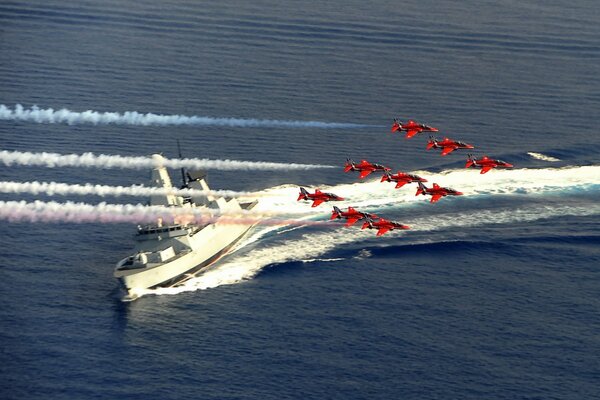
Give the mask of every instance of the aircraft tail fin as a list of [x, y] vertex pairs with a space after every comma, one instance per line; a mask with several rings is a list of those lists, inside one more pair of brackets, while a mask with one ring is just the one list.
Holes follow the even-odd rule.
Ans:
[[297, 201], [301, 200], [305, 200], [308, 199], [308, 193], [305, 188], [301, 187], [300, 188], [300, 193], [298, 198]]
[[366, 216], [365, 218], [365, 222], [363, 224], [361, 229], [365, 229], [369, 227], [371, 228], [374, 226], [372, 225], [374, 221], [373, 220], [370, 216]]
[[331, 216], [331, 220], [338, 218], [341, 218], [341, 211], [337, 206], [333, 206], [333, 210]]
[[468, 158], [466, 163], [465, 168], [468, 168], [474, 165], [475, 165], [475, 161], [472, 154], [468, 154]]
[[349, 158], [347, 158], [344, 170], [344, 172], [348, 172], [353, 169], [354, 164], [353, 160]]
[[421, 182], [419, 182], [421, 181], [417, 182], [419, 187], [416, 192], [415, 196], [417, 196], [421, 194], [425, 194], [426, 192], [427, 187]]
[[369, 217], [366, 217], [361, 229], [371, 228], [373, 227], [372, 222], [373, 224], [373, 220]]
[[426, 149], [429, 150], [437, 144], [437, 142], [436, 138], [432, 135], [429, 136], [429, 141], [427, 145]]
[[382, 182], [386, 181], [391, 182], [391, 174], [388, 170], [384, 170], [384, 173], [381, 179], [381, 183]]

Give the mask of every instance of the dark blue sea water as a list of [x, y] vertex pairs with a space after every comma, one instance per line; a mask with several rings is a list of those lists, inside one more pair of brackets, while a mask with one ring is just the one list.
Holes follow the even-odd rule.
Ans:
[[[600, 397], [600, 134], [600, 6], [594, 0], [481, 2], [279, 1], [14, 1], [0, 2], [0, 105], [80, 110], [131, 111], [202, 116], [353, 123], [371, 127], [346, 129], [198, 126], [71, 125], [0, 120], [0, 150], [145, 156], [158, 151], [175, 158], [178, 138], [187, 157], [339, 165], [339, 169], [296, 171], [209, 171], [212, 187], [239, 190], [267, 190], [290, 184], [289, 208], [311, 208], [295, 201], [297, 185], [328, 188], [350, 199], [341, 206], [355, 205], [410, 225], [412, 230], [376, 238], [373, 232], [336, 226], [261, 228], [215, 270], [182, 288], [152, 292], [133, 302], [122, 302], [112, 272], [115, 263], [132, 251], [135, 227], [130, 224], [5, 222], [0, 223], [0, 398], [5, 399], [293, 399], [591, 399]], [[439, 128], [444, 135], [476, 144], [476, 155], [488, 154], [516, 164], [512, 171], [492, 171], [485, 175], [463, 170], [466, 154], [459, 151], [446, 157], [425, 150], [426, 134], [407, 140], [389, 132], [392, 117], [419, 119]], [[346, 157], [372, 160], [434, 178], [468, 194], [434, 203], [413, 197], [413, 186], [395, 190], [375, 177], [358, 184], [358, 178], [341, 170]], [[0, 180], [132, 185], [146, 182], [148, 171], [132, 170], [1, 166]], [[137, 203], [141, 198], [57, 197], [3, 193], [0, 200], [26, 200]], [[329, 207], [321, 206], [312, 219], [327, 220]], [[553, 162], [530, 156], [529, 151], [558, 159]]]

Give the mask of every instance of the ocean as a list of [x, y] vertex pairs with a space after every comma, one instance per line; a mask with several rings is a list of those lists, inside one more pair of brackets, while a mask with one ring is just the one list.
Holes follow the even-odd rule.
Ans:
[[[133, 250], [135, 225], [103, 219], [84, 223], [73, 220], [34, 221], [17, 217], [14, 201], [138, 204], [147, 200], [136, 196], [62, 195], [0, 192], [2, 246], [0, 252], [0, 399], [185, 399], [590, 399], [600, 397], [600, 152], [600, 74], [600, 6], [593, 0], [559, 1], [450, 2], [432, 1], [222, 1], [146, 0], [142, 2], [8, 0], [0, 2], [0, 151], [71, 154], [89, 153], [137, 157], [158, 153], [176, 159], [179, 139], [184, 157], [327, 166], [332, 168], [280, 169], [208, 170], [211, 188], [260, 192], [262, 209], [300, 220], [293, 224], [260, 225], [209, 272], [175, 288], [148, 290], [139, 300], [124, 302], [113, 274], [114, 265]], [[0, 189], [9, 181], [126, 186], [148, 183], [149, 170], [0, 164]], [[409, 139], [389, 131], [395, 117], [421, 121], [441, 129], [435, 134], [475, 144], [474, 155], [503, 159], [515, 167], [482, 174], [465, 166], [468, 151], [460, 150], [441, 158], [438, 150], [426, 150], [428, 132]], [[411, 229], [383, 234], [330, 220], [331, 207], [296, 201], [299, 186], [333, 192], [347, 199], [336, 206], [351, 206], [409, 225]], [[397, 190], [375, 173], [361, 181], [355, 173], [343, 173], [346, 158], [377, 162], [465, 192], [432, 204], [410, 184]]]

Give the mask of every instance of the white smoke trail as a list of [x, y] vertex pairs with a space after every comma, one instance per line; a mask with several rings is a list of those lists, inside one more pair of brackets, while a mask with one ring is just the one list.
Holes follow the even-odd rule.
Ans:
[[64, 155], [56, 153], [37, 153], [2, 150], [0, 154], [0, 162], [9, 166], [14, 165], [60, 167], [91, 167], [108, 169], [112, 168], [131, 169], [146, 169], [161, 166], [172, 168], [186, 168], [200, 170], [206, 169], [233, 170], [306, 170], [324, 168], [336, 168], [328, 165], [263, 162], [227, 160], [193, 159], [169, 159], [156, 155], [149, 157], [136, 156], [98, 155], [90, 153]]
[[[185, 215], [182, 208], [173, 209], [157, 206], [145, 206], [141, 204], [112, 204], [102, 203], [95, 205], [83, 203], [68, 202], [64, 203], [36, 201], [32, 202], [18, 201], [0, 201], [0, 220], [6, 220], [12, 222], [94, 222], [115, 223], [124, 222], [135, 223], [154, 222], [159, 218], [166, 222], [173, 222], [179, 216]], [[205, 209], [201, 212], [196, 210], [186, 209], [187, 214], [200, 222], [204, 218], [208, 220], [213, 219], [213, 214]]]
[[69, 184], [53, 182], [28, 182], [0, 181], [0, 192], [7, 193], [28, 193], [36, 195], [41, 193], [52, 196], [55, 195], [84, 195], [111, 196], [148, 196], [162, 195], [189, 196], [193, 197], [198, 196], [213, 196], [224, 197], [261, 196], [261, 193], [253, 192], [239, 192], [227, 190], [203, 190], [151, 187], [141, 186], [118, 186], [96, 185], [88, 183], [82, 185], [78, 184]]
[[10, 120], [52, 124], [57, 123], [65, 123], [70, 125], [83, 124], [105, 125], [105, 124], [151, 126], [173, 126], [190, 125], [240, 127], [291, 128], [347, 129], [371, 127], [369, 125], [346, 123], [337, 123], [314, 121], [301, 121], [233, 118], [220, 118], [201, 116], [167, 115], [148, 113], [139, 113], [135, 111], [130, 111], [122, 113], [114, 112], [99, 112], [90, 110], [83, 112], [77, 112], [66, 109], [55, 110], [51, 108], [41, 109], [34, 105], [29, 110], [18, 104], [12, 109], [0, 103], [0, 120]]
[[[429, 175], [419, 174], [428, 178], [430, 182], [438, 182], [444, 186], [452, 186], [464, 192], [466, 196], [488, 196], [498, 194], [534, 195], [543, 193], [578, 189], [587, 190], [597, 190], [600, 166], [573, 166], [573, 167], [538, 169], [521, 169], [494, 171], [483, 176], [472, 170], [453, 170]], [[80, 203], [48, 203], [2, 202], [0, 220], [45, 220], [40, 216], [27, 217], [37, 211], [57, 211], [58, 217], [47, 217], [49, 221], [62, 221], [64, 213], [72, 213], [76, 218], [76, 212], [84, 211], [93, 214], [86, 220], [93, 221], [112, 222], [111, 213], [116, 214], [115, 221], [122, 215], [135, 215], [131, 219], [140, 218], [153, 221], [160, 216], [166, 219], [179, 214], [188, 215], [194, 212], [187, 208], [159, 208], [155, 214], [150, 208], [140, 205], [110, 205], [102, 203], [98, 206], [84, 205]], [[342, 209], [349, 205], [360, 208], [375, 208], [419, 202], [427, 203], [428, 199], [415, 196], [414, 187], [398, 189], [376, 178], [371, 181], [321, 188], [327, 191], [332, 191], [350, 200], [336, 204]], [[245, 215], [251, 218], [258, 216], [281, 216], [286, 218], [328, 216], [332, 210], [329, 205], [316, 208], [310, 207], [310, 202], [297, 202], [298, 186], [286, 185], [265, 190], [257, 206]], [[450, 199], [440, 202], [460, 201], [460, 199]], [[218, 213], [218, 210], [208, 210], [212, 213]], [[122, 217], [125, 223], [129, 221], [126, 217]], [[25, 214], [16, 213], [25, 209]], [[204, 211], [198, 210], [199, 215]]]
[[84, 203], [69, 202], [61, 203], [36, 201], [32, 202], [18, 201], [0, 201], [0, 220], [5, 220], [11, 222], [62, 222], [85, 223], [95, 222], [104, 223], [156, 223], [157, 219], [161, 219], [165, 223], [187, 223], [202, 224], [214, 222], [218, 219], [219, 223], [243, 224], [284, 225], [300, 224], [305, 225], [320, 225], [320, 222], [306, 221], [301, 219], [275, 218], [266, 213], [240, 210], [236, 212], [224, 213], [217, 209], [177, 207], [173, 208], [158, 206], [147, 206], [140, 204], [114, 204], [100, 203], [96, 205]]

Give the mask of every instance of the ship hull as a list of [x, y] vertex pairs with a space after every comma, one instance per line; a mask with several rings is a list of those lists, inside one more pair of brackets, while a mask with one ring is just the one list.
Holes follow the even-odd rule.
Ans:
[[253, 225], [220, 225], [216, 224], [207, 227], [189, 240], [197, 244], [198, 248], [159, 265], [139, 269], [119, 271], [115, 275], [129, 296], [133, 296], [140, 290], [172, 286], [185, 280], [192, 274], [197, 274], [207, 269], [218, 260], [225, 255], [246, 235]]

